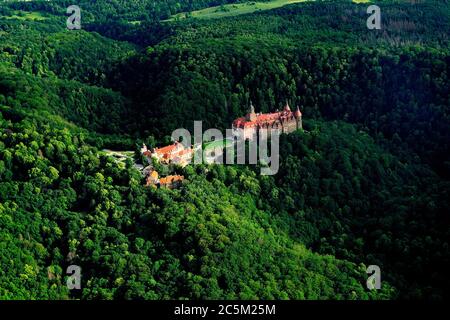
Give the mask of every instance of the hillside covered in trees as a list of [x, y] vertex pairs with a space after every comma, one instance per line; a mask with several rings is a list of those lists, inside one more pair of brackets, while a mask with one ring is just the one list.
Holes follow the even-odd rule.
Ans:
[[[374, 1], [382, 7], [383, 29], [367, 30], [367, 4], [356, 4], [351, 1], [318, 1], [295, 4], [272, 10], [220, 19], [167, 20], [171, 15], [240, 1], [203, 0], [59, 1], [5, 2], [0, 3], [0, 299], [443, 299], [448, 297], [449, 242], [450, 155], [450, 4], [446, 1]], [[192, 127], [194, 120], [202, 120], [204, 128], [228, 129], [233, 120], [245, 114], [251, 99], [259, 112], [275, 111], [287, 101], [301, 107], [306, 129], [280, 138], [280, 171], [275, 176], [261, 176], [256, 166], [193, 165], [174, 169], [187, 178], [181, 187], [174, 190], [148, 188], [130, 159], [123, 167], [101, 149], [137, 150], [144, 141], [149, 147], [168, 143], [172, 130]], [[82, 30], [66, 30], [66, 7], [75, 3], [82, 9]], [[82, 266], [82, 290], [67, 290], [65, 269], [70, 265]], [[382, 273], [382, 290], [366, 289], [367, 265], [380, 265]]]

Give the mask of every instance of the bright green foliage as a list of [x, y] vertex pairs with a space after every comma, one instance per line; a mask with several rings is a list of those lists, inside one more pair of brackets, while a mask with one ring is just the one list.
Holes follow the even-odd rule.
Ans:
[[[368, 31], [365, 25], [367, 5], [341, 1], [315, 1], [237, 17], [209, 20], [186, 19], [178, 22], [160, 22], [172, 15], [237, 1], [165, 1], [58, 1], [6, 2], [0, 5], [0, 299], [360, 299], [382, 299], [407, 298], [440, 299], [448, 297], [449, 244], [448, 211], [450, 166], [449, 3], [378, 1], [383, 7], [383, 31]], [[180, 188], [173, 190], [145, 188], [142, 176], [128, 160], [124, 166], [98, 149], [135, 150], [143, 140], [150, 146], [166, 143], [173, 128], [191, 128], [193, 120], [203, 120], [203, 127], [229, 128], [232, 119], [245, 114], [250, 99], [260, 112], [274, 111], [287, 101], [302, 108], [306, 131], [281, 137], [281, 165], [279, 173], [273, 177], [260, 176], [257, 166], [191, 166], [175, 170], [187, 178]], [[65, 8], [78, 3], [83, 9], [83, 31], [65, 30]], [[82, 292], [67, 290], [65, 269], [73, 263], [82, 267]], [[366, 290], [366, 265], [378, 264], [382, 271], [382, 291]]]

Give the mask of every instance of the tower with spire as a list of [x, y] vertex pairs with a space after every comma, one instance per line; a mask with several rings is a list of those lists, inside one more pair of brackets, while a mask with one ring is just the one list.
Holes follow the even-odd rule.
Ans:
[[250, 104], [247, 116], [246, 117], [247, 121], [255, 121], [257, 117], [254, 106], [253, 105], [252, 101], [250, 101]]
[[284, 111], [287, 112], [291, 112], [291, 111], [288, 100], [286, 100], [286, 104], [284, 108]]
[[297, 108], [295, 112], [294, 111], [294, 116], [296, 120], [297, 125], [297, 129], [303, 129], [302, 122], [302, 114], [298, 105]]

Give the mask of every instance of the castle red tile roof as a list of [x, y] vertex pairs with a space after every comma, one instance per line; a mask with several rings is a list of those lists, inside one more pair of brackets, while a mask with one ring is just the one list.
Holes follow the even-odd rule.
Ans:
[[162, 155], [166, 155], [172, 152], [177, 148], [177, 144], [175, 142], [175, 144], [159, 148], [155, 148], [155, 153], [161, 154]]
[[283, 111], [279, 112], [264, 114], [256, 114], [256, 119], [252, 121], [247, 120], [247, 118], [243, 117], [236, 119], [233, 123], [234, 126], [239, 128], [259, 126], [264, 126], [271, 125], [278, 121], [283, 121], [292, 119], [296, 115], [292, 112]]
[[283, 122], [292, 120], [300, 118], [302, 115], [299, 108], [294, 112], [292, 112], [288, 103], [287, 102], [283, 110], [283, 111], [265, 114], [261, 113], [255, 113], [254, 108], [252, 104], [250, 104], [250, 110], [246, 117], [242, 117], [237, 119], [233, 122], [233, 126], [238, 128], [257, 127], [266, 127], [272, 125], [277, 122]]
[[176, 175], [171, 175], [160, 179], [160, 185], [169, 185], [174, 183], [175, 182], [183, 181], [184, 180], [184, 176]]
[[193, 153], [193, 149], [186, 149], [182, 150], [174, 154], [176, 156], [184, 156], [184, 155]]

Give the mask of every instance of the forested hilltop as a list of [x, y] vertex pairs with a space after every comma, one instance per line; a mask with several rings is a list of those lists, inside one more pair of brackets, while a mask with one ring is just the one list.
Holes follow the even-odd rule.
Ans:
[[[367, 5], [344, 1], [318, 1], [295, 4], [271, 10], [219, 19], [187, 19], [167, 21], [174, 14], [245, 1], [140, 0], [64, 1], [1, 2], [0, 7], [0, 299], [441, 299], [448, 298], [450, 165], [449, 153], [450, 59], [450, 4], [446, 1], [373, 1], [382, 7], [383, 30], [367, 30]], [[174, 169], [187, 180], [176, 190], [145, 188], [143, 178], [129, 159], [125, 167], [103, 152], [102, 148], [137, 150], [144, 141], [149, 147], [167, 143], [172, 130], [180, 127], [191, 128], [194, 120], [203, 120], [203, 127], [229, 128], [232, 120], [245, 114], [251, 99], [259, 112], [269, 112], [281, 107], [286, 100], [301, 107], [306, 130], [281, 137], [279, 174], [261, 177], [256, 166], [193, 165]], [[82, 8], [82, 30], [66, 30], [66, 7], [76, 4]], [[67, 290], [66, 269], [70, 264], [82, 266], [82, 290]], [[380, 265], [382, 273], [382, 290], [366, 289], [367, 265]]]

